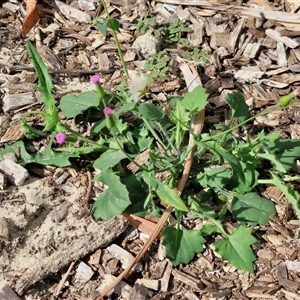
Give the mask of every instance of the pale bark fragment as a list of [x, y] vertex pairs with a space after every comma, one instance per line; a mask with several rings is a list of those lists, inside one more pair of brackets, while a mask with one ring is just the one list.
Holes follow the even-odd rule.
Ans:
[[3, 99], [3, 110], [5, 113], [15, 109], [18, 108], [23, 107], [23, 106], [35, 103], [37, 101], [35, 97], [34, 93], [30, 92], [25, 92], [27, 93], [15, 94], [10, 94], [6, 95]]
[[22, 185], [29, 176], [28, 172], [25, 168], [20, 165], [9, 159], [5, 159], [0, 162], [0, 168], [10, 182], [14, 185], [18, 186]]
[[290, 38], [285, 36], [281, 36], [281, 35], [278, 31], [271, 29], [266, 29], [265, 34], [278, 42], [282, 42], [284, 44], [288, 47], [291, 48], [295, 48], [299, 46], [300, 44], [296, 41]]
[[229, 44], [228, 49], [231, 53], [233, 53], [235, 49], [235, 47], [241, 33], [242, 28], [243, 30], [244, 21], [245, 21], [243, 18], [238, 21], [238, 24], [233, 31], [230, 39], [228, 43]]

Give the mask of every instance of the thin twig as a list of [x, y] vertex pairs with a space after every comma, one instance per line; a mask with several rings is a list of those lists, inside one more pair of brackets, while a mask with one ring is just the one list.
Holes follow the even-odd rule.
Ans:
[[88, 178], [88, 185], [85, 197], [84, 196], [83, 202], [86, 206], [87, 207], [88, 207], [88, 203], [89, 201], [92, 188], [92, 176], [90, 171], [86, 171], [88, 172], [86, 173]]
[[71, 263], [67, 271], [64, 275], [60, 281], [53, 294], [54, 297], [57, 297], [58, 296], [60, 292], [63, 287], [63, 286], [66, 281], [69, 274], [73, 268], [76, 262], [77, 261], [75, 261]]
[[[92, 70], [88, 70], [68, 69], [55, 69], [49, 68], [48, 70], [50, 74], [56, 74], [77, 75], [83, 75], [100, 74], [110, 74], [114, 72], [116, 70], [112, 69], [108, 70], [104, 69]], [[35, 72], [35, 70], [33, 67], [24, 65], [16, 65], [12, 66], [0, 64], [0, 68], [5, 67], [6, 67], [12, 71], [16, 72], [26, 70], [26, 71]]]

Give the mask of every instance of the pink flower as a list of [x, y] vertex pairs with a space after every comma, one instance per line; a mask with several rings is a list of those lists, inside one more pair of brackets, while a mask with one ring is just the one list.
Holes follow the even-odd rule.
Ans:
[[57, 143], [60, 145], [61, 145], [65, 142], [66, 136], [64, 133], [57, 133], [55, 138]]
[[93, 75], [90, 79], [91, 83], [92, 83], [96, 84], [100, 82], [100, 76], [98, 75]]
[[111, 115], [113, 111], [110, 107], [105, 107], [103, 111], [103, 113], [107, 116]]
[[300, 88], [297, 88], [294, 92], [296, 96], [300, 95]]
[[300, 88], [298, 88], [296, 89], [289, 94], [284, 96], [280, 97], [279, 102], [282, 107], [286, 107], [291, 101], [292, 100], [297, 96], [300, 95]]

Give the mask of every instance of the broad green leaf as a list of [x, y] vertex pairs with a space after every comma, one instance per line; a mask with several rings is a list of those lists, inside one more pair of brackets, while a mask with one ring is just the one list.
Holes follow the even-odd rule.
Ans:
[[153, 138], [149, 137], [140, 137], [138, 140], [138, 144], [140, 152], [141, 152], [145, 150], [150, 148], [153, 143]]
[[263, 159], [269, 160], [273, 165], [275, 169], [276, 170], [283, 173], [286, 173], [286, 170], [280, 161], [278, 160], [277, 159], [275, 155], [267, 152], [263, 153], [257, 153], [257, 156]]
[[255, 167], [252, 163], [240, 161], [242, 166], [245, 179], [244, 181], [239, 177], [234, 174], [231, 178], [229, 186], [233, 191], [236, 191], [241, 194], [244, 194], [248, 192], [251, 192], [256, 185], [257, 187], [259, 174], [256, 170]]
[[233, 171], [234, 172], [240, 177], [242, 181], [245, 181], [245, 177], [244, 175], [242, 166], [238, 158], [235, 156], [230, 152], [214, 141], [204, 141], [199, 143], [203, 146], [207, 148], [213, 153], [217, 155], [230, 164], [231, 167]]
[[129, 111], [131, 111], [135, 108], [137, 104], [136, 102], [131, 102], [133, 103], [127, 103], [121, 106], [119, 110], [118, 108], [115, 112], [116, 117], [119, 117], [121, 113]]
[[108, 21], [107, 26], [112, 29], [118, 32], [120, 32], [120, 24], [116, 19], [112, 18], [108, 19]]
[[96, 26], [101, 33], [106, 37], [107, 33], [107, 28], [110, 28], [119, 32], [120, 24], [116, 19], [112, 19], [108, 18], [110, 19], [99, 19], [94, 21], [95, 26]]
[[268, 224], [270, 215], [276, 214], [275, 206], [272, 201], [265, 199], [267, 198], [260, 197], [257, 193], [253, 192], [242, 195], [237, 195], [233, 198], [231, 206], [231, 211], [235, 220], [241, 223], [246, 223], [250, 224], [254, 226], [258, 224]]
[[83, 92], [77, 95], [67, 95], [62, 97], [60, 101], [60, 105], [59, 106], [63, 114], [68, 118], [73, 118], [80, 114], [86, 110], [91, 107], [97, 107], [99, 104], [99, 98], [96, 91], [94, 89], [93, 91], [89, 91]]
[[217, 253], [219, 253], [223, 259], [229, 261], [232, 265], [236, 267], [252, 273], [254, 272], [253, 266], [253, 262], [254, 262], [256, 258], [251, 247], [250, 246], [257, 241], [251, 234], [252, 233], [252, 229], [245, 226], [239, 226], [231, 234], [226, 236], [226, 238], [218, 240], [214, 243], [215, 248]]
[[26, 44], [33, 66], [37, 73], [38, 77], [38, 83], [37, 88], [41, 93], [40, 99], [44, 103], [45, 107], [45, 112], [46, 114], [44, 131], [54, 131], [56, 124], [59, 120], [58, 113], [55, 104], [55, 100], [52, 94], [53, 85], [52, 80], [49, 74], [48, 69], [36, 49], [28, 39]]
[[219, 166], [221, 167], [213, 168], [204, 168], [204, 172], [200, 172], [197, 176], [197, 180], [199, 180], [199, 182], [204, 188], [211, 187], [219, 189], [222, 189], [226, 187], [226, 186], [229, 182], [232, 176], [232, 172], [230, 168], [223, 166]]
[[275, 141], [268, 143], [266, 146], [270, 152], [270, 153], [274, 154], [276, 158], [282, 165], [286, 170], [288, 172], [293, 171], [297, 172], [297, 169], [295, 165], [295, 160], [300, 158], [300, 140], [290, 139], [279, 139]]
[[199, 112], [204, 109], [208, 102], [207, 103], [208, 94], [206, 94], [206, 89], [200, 86], [198, 86], [193, 89], [193, 91], [186, 93], [181, 103], [184, 108], [190, 112], [193, 113]]
[[163, 203], [170, 205], [179, 210], [184, 211], [188, 211], [188, 209], [184, 203], [175, 190], [172, 189], [165, 184], [160, 182], [158, 179], [151, 175], [148, 174], [142, 177], [149, 186], [149, 183], [154, 192], [156, 192], [156, 193]]
[[176, 101], [175, 106], [170, 115], [170, 120], [175, 124], [179, 124], [182, 129], [187, 130], [188, 130], [187, 124], [189, 124], [190, 118], [190, 113], [187, 112], [183, 107], [181, 101]]
[[203, 251], [203, 244], [205, 240], [201, 235], [199, 231], [191, 230], [184, 230], [176, 229], [170, 226], [166, 226], [162, 232], [163, 242], [162, 242], [166, 249], [166, 255], [172, 262], [176, 266], [182, 263], [186, 264], [190, 262], [193, 258], [195, 254]]
[[23, 166], [32, 163], [40, 164], [45, 166], [50, 165], [61, 167], [65, 167], [71, 165], [69, 158], [74, 157], [79, 157], [79, 154], [70, 152], [56, 153], [51, 148], [51, 142], [48, 146], [43, 153], [39, 153], [35, 156], [28, 153], [26, 149], [23, 141], [18, 141], [12, 145], [6, 146], [4, 150], [0, 154], [1, 158], [4, 154], [11, 153], [15, 153], [20, 152], [20, 158], [18, 162]]
[[101, 182], [108, 186], [108, 189], [104, 190], [99, 196], [95, 202], [93, 206], [93, 214], [94, 218], [99, 219], [107, 220], [111, 218], [116, 215], [121, 214], [131, 203], [129, 198], [129, 194], [124, 184], [121, 183], [120, 178], [116, 175], [114, 173], [111, 169], [106, 169], [101, 172], [95, 179]]
[[300, 208], [299, 204], [300, 194], [296, 191], [292, 190], [290, 186], [289, 186], [285, 183], [276, 175], [272, 172], [272, 183], [281, 190], [281, 191], [292, 205], [298, 217], [298, 220], [300, 220]]
[[227, 103], [228, 103], [232, 110], [232, 119], [237, 119], [239, 123], [240, 123], [247, 120], [249, 117], [249, 108], [245, 101], [244, 96], [240, 93], [236, 92], [232, 92], [232, 93], [227, 94], [226, 99]]
[[219, 227], [213, 224], [204, 224], [201, 228], [200, 232], [201, 232], [202, 235], [211, 235], [213, 233], [222, 233], [222, 232]]
[[[149, 211], [149, 206], [145, 201], [150, 200], [148, 196], [146, 184], [140, 180], [137, 176], [130, 176], [122, 179], [122, 183], [124, 183], [129, 194], [130, 202], [131, 200], [131, 205], [126, 208], [126, 212], [132, 213], [141, 217], [145, 217], [147, 215], [152, 214], [153, 210]], [[153, 204], [151, 201], [151, 206], [152, 208]], [[161, 217], [158, 214], [157, 217]]]
[[139, 112], [141, 116], [148, 120], [155, 120], [159, 121], [163, 119], [164, 115], [164, 113], [160, 107], [151, 103], [144, 103], [139, 106]]
[[106, 37], [107, 33], [108, 21], [108, 19], [100, 19], [102, 20], [98, 20], [96, 26], [100, 32], [101, 32], [104, 37]]
[[122, 159], [127, 158], [126, 154], [123, 151], [119, 150], [108, 150], [100, 155], [100, 157], [94, 161], [93, 166], [95, 169], [99, 169], [101, 170], [106, 169], [110, 167], [112, 167], [118, 164]]

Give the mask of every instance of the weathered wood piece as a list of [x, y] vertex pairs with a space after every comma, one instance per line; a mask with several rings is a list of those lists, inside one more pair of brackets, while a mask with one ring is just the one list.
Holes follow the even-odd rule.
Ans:
[[35, 97], [34, 93], [30, 92], [25, 92], [27, 93], [15, 94], [10, 94], [6, 95], [3, 99], [3, 110], [4, 112], [8, 112], [17, 108], [23, 107], [23, 106], [35, 103], [37, 101]]
[[223, 5], [225, 4], [214, 3], [209, 1], [195, 0], [155, 0], [156, 2], [169, 3], [180, 5], [184, 5], [199, 6], [205, 8], [209, 10], [226, 12], [241, 16], [248, 16], [253, 17], [259, 19], [263, 19], [275, 21], [285, 23], [291, 23], [300, 24], [300, 15], [298, 14], [291, 13], [279, 11], [269, 10], [263, 10], [259, 8], [245, 7], [241, 6]]
[[0, 300], [21, 300], [17, 295], [9, 286], [9, 284], [8, 286], [7, 284], [3, 286], [0, 290]]
[[12, 184], [17, 186], [21, 186], [29, 176], [28, 170], [13, 161], [14, 160], [9, 159], [5, 159], [0, 162], [0, 168], [7, 178]]
[[[115, 244], [113, 244], [106, 248], [106, 250], [115, 258], [116, 258], [121, 261], [123, 270], [124, 269], [128, 268], [127, 267], [131, 262], [134, 258], [133, 255], [119, 246]], [[135, 267], [136, 270], [141, 269], [142, 267], [141, 263], [138, 263]]]
[[86, 281], [86, 282], [90, 280], [94, 273], [94, 271], [88, 265], [81, 261], [76, 269], [76, 273], [75, 278], [80, 279]]
[[288, 47], [291, 48], [295, 48], [299, 46], [300, 44], [296, 41], [290, 38], [285, 36], [281, 36], [281, 34], [277, 31], [269, 28], [265, 30], [266, 35], [270, 37], [278, 42], [282, 42], [284, 44]]

